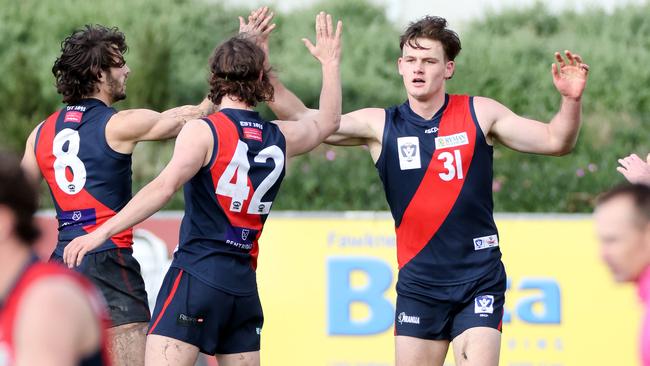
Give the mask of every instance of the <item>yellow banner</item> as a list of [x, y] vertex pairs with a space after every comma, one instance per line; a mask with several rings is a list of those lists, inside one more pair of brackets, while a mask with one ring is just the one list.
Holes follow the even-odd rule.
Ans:
[[[271, 214], [261, 238], [258, 282], [265, 314], [262, 342], [262, 360], [265, 365], [385, 366], [394, 364], [393, 322], [395, 297], [396, 265], [395, 239], [392, 219], [384, 215], [334, 218], [322, 217], [305, 218]], [[616, 365], [637, 365], [637, 337], [641, 310], [633, 287], [615, 285], [599, 259], [591, 220], [587, 217], [559, 216], [504, 216], [497, 220], [503, 258], [509, 278], [501, 353], [501, 365], [514, 366]], [[448, 357], [448, 364], [453, 365], [453, 357]]]

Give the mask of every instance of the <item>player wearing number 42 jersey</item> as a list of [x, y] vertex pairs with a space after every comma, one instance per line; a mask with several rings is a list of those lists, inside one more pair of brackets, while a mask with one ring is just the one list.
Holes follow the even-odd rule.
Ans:
[[217, 47], [211, 59], [210, 98], [221, 110], [203, 119], [189, 121], [178, 136], [172, 159], [158, 177], [144, 188], [116, 215], [90, 234], [73, 240], [65, 249], [64, 260], [68, 263], [79, 263], [87, 252], [101, 245], [106, 239], [143, 220], [159, 210], [183, 183], [186, 204], [178, 248], [158, 296], [147, 339], [146, 365], [193, 365], [199, 352], [216, 356], [220, 365], [259, 365], [260, 336], [263, 323], [263, 316], [257, 290], [255, 272], [259, 237], [283, 177], [286, 159], [311, 150], [338, 128], [341, 106], [341, 90], [339, 72], [341, 22], [333, 29], [331, 17], [322, 13], [317, 16], [317, 45], [305, 40], [308, 50], [321, 62], [323, 78], [319, 111], [307, 120], [264, 122], [252, 108], [259, 102], [268, 101], [274, 93], [264, 63], [264, 53], [252, 40], [241, 37], [232, 38]]
[[[123, 58], [127, 48], [124, 35], [115, 28], [111, 29], [100, 26], [87, 26], [72, 33], [62, 44], [62, 54], [56, 61], [53, 68], [58, 90], [67, 106], [54, 113], [34, 129], [27, 142], [22, 165], [36, 179], [44, 178], [50, 190], [56, 210], [59, 227], [58, 243], [51, 257], [51, 262], [61, 262], [64, 249], [72, 239], [92, 231], [119, 211], [131, 197], [131, 154], [138, 141], [172, 138], [177, 135], [186, 120], [211, 113], [212, 103], [207, 99], [199, 106], [179, 107], [160, 113], [144, 109], [135, 109], [118, 112], [110, 106], [126, 97], [126, 80], [130, 71]], [[112, 356], [116, 365], [138, 366], [144, 363], [145, 329], [150, 316], [146, 294], [138, 263], [132, 255], [132, 228], [129, 227], [107, 238], [76, 268], [91, 280], [101, 291], [108, 303], [111, 320]]]
[[[516, 150], [538, 154], [559, 155], [568, 153], [575, 144], [580, 124], [581, 97], [586, 84], [588, 67], [579, 56], [566, 51], [566, 62], [558, 52], [552, 68], [553, 82], [563, 98], [560, 110], [549, 124], [520, 117], [493, 99], [446, 94], [445, 84], [453, 75], [455, 68], [454, 60], [461, 48], [457, 34], [447, 28], [444, 18], [426, 17], [410, 25], [399, 41], [402, 54], [397, 63], [409, 99], [403, 105], [386, 109], [368, 108], [342, 115], [340, 129], [325, 141], [337, 145], [367, 145], [384, 185], [387, 200], [395, 221], [399, 270], [395, 319], [396, 362], [397, 366], [416, 365], [443, 365], [450, 342], [458, 365], [498, 365], [506, 278], [499, 249], [499, 239], [492, 213], [492, 141], [496, 139]], [[280, 118], [304, 118], [312, 112], [274, 78], [275, 103], [270, 106]]]

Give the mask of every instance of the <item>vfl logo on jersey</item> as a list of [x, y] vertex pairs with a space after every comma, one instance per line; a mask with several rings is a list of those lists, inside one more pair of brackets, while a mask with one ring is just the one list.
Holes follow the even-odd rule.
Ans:
[[496, 234], [492, 235], [491, 235], [473, 239], [475, 250], [479, 250], [489, 248], [496, 247], [499, 245], [498, 241], [498, 237]]
[[403, 312], [401, 312], [398, 316], [397, 321], [401, 324], [405, 323], [416, 324], [420, 324], [420, 317], [416, 316], [411, 316], [407, 315]]
[[484, 296], [479, 296], [475, 298], [475, 314], [481, 314], [481, 316], [488, 316], [484, 314], [493, 314], [494, 309], [493, 305], [494, 305], [494, 295], [482, 295]]
[[82, 119], [83, 115], [83, 112], [75, 111], [67, 111], [64, 117], [64, 122], [69, 123], [80, 123]]
[[437, 133], [438, 131], [438, 127], [434, 127], [427, 129], [424, 131], [426, 134], [430, 134]]
[[469, 140], [466, 132], [462, 132], [452, 135], [442, 136], [435, 138], [435, 143], [436, 149], [450, 148], [469, 144]]
[[410, 136], [408, 137], [400, 137], [397, 139], [398, 151], [400, 166], [400, 170], [420, 169], [421, 167], [420, 151], [419, 146], [419, 141], [418, 137], [414, 136]]

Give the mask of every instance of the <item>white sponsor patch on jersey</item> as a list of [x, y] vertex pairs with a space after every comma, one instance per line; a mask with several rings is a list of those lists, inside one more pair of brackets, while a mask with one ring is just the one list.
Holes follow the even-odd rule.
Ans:
[[498, 237], [495, 233], [494, 235], [492, 235], [476, 238], [473, 239], [475, 250], [479, 250], [489, 248], [496, 247], [499, 245], [498, 241]]
[[469, 144], [469, 140], [466, 132], [462, 132], [456, 134], [445, 136], [440, 136], [435, 138], [435, 143], [436, 149], [442, 149], [455, 147]]
[[421, 162], [419, 144], [419, 140], [417, 136], [410, 136], [406, 137], [401, 137], [397, 138], [398, 151], [400, 166], [400, 170], [421, 169]]

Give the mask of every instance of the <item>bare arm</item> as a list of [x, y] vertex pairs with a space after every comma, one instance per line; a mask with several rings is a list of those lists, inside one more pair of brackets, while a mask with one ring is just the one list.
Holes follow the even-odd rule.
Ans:
[[80, 265], [84, 255], [98, 246], [110, 237], [143, 221], [162, 208], [179, 188], [196, 174], [209, 160], [212, 153], [213, 144], [211, 130], [202, 120], [192, 120], [186, 125], [178, 136], [171, 161], [155, 179], [139, 191], [119, 213], [91, 233], [77, 238], [70, 242], [64, 250], [63, 260], [69, 267]]
[[339, 126], [341, 113], [341, 87], [339, 67], [342, 24], [339, 20], [335, 31], [333, 28], [331, 15], [320, 12], [316, 18], [316, 29], [317, 37], [316, 46], [306, 39], [302, 39], [312, 55], [320, 61], [322, 68], [322, 86], [318, 113], [304, 117], [296, 123], [292, 121], [276, 121], [285, 136], [287, 143], [287, 153], [289, 157], [301, 154], [311, 150], [322, 142], [328, 136], [337, 130]]
[[68, 279], [58, 277], [39, 281], [26, 293], [17, 317], [15, 330], [16, 350], [16, 366], [38, 365], [49, 366], [69, 366], [78, 365], [81, 359], [88, 356], [95, 350], [101, 347], [101, 324], [89, 302], [79, 287]]
[[162, 140], [172, 138], [177, 136], [186, 121], [206, 116], [214, 112], [215, 108], [211, 101], [206, 98], [200, 104], [195, 106], [191, 105], [182, 106], [170, 109], [163, 112], [158, 112], [146, 109], [132, 109], [119, 112], [112, 117], [106, 128], [106, 136], [110, 146], [116, 151], [124, 153], [131, 153], [137, 142], [143, 141]]
[[565, 62], [558, 52], [555, 56], [560, 65], [553, 63], [552, 68], [552, 74], [554, 83], [562, 98], [561, 106], [559, 111], [548, 124], [519, 116], [501, 104], [488, 98], [475, 97], [475, 107], [478, 119], [490, 137], [494, 137], [510, 148], [524, 152], [558, 156], [568, 154], [575, 146], [581, 122], [581, 98], [587, 82], [589, 66], [583, 63], [581, 57], [564, 51], [569, 62]]
[[35, 140], [37, 132], [42, 123], [33, 130], [26, 141], [24, 154], [21, 162], [21, 166], [28, 175], [31, 180], [36, 184], [40, 183], [42, 176], [39, 168], [34, 149], [35, 149]]

